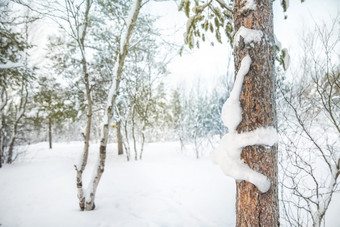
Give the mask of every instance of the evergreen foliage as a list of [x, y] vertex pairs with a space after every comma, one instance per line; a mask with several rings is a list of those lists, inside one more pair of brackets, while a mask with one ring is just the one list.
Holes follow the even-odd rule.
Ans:
[[[222, 36], [221, 30], [230, 38], [229, 41], [232, 45], [233, 30], [232, 21], [232, 11], [231, 9], [233, 1], [231, 0], [224, 3], [221, 1], [193, 1], [194, 5], [192, 8], [190, 8], [192, 0], [181, 0], [179, 7], [179, 11], [184, 11], [184, 12], [188, 19], [186, 27], [185, 42], [190, 48], [196, 47], [199, 48], [200, 39], [204, 42], [207, 40], [208, 31], [213, 34], [218, 42], [222, 44]], [[214, 41], [211, 41], [211, 44], [214, 45]]]
[[[35, 123], [39, 125], [48, 124], [51, 128], [51, 125], [55, 125], [60, 126], [68, 119], [75, 121], [77, 116], [77, 112], [78, 112], [75, 108], [75, 100], [71, 92], [64, 89], [60, 84], [56, 82], [54, 78], [41, 77], [38, 82], [38, 90], [35, 94], [33, 98], [35, 104], [37, 109], [36, 111], [36, 115], [32, 117]], [[52, 132], [50, 131], [50, 136]], [[52, 141], [52, 138], [49, 139]]]
[[33, 68], [28, 65], [28, 57], [27, 50], [32, 47], [27, 40], [27, 30], [28, 18], [23, 21], [17, 21], [17, 18], [14, 12], [10, 7], [8, 2], [4, 2], [0, 7], [1, 18], [0, 25], [0, 109], [1, 113], [0, 118], [0, 168], [5, 159], [7, 159], [6, 163], [11, 163], [15, 158], [14, 150], [18, 142], [20, 143], [24, 140], [23, 135], [24, 124], [22, 123], [24, 119], [27, 108], [30, 87], [32, 82], [35, 77]]

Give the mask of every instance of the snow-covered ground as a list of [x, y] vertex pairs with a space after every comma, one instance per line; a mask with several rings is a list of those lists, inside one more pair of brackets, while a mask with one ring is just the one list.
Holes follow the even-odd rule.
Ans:
[[[125, 157], [118, 157], [114, 143], [109, 145], [106, 168], [98, 188], [96, 202], [96, 210], [89, 212], [83, 212], [79, 211], [76, 194], [74, 165], [82, 149], [82, 142], [74, 142], [72, 143], [55, 143], [53, 149], [49, 151], [47, 143], [34, 144], [28, 147], [26, 153], [12, 165], [7, 165], [0, 170], [0, 226], [34, 226], [78, 227], [113, 226], [117, 227], [170, 226], [235, 226], [235, 184], [233, 179], [225, 176], [217, 165], [213, 164], [207, 156], [198, 160], [194, 158], [194, 153], [181, 153], [179, 143], [164, 143], [146, 144], [143, 160], [127, 162]], [[97, 155], [98, 145], [90, 145], [91, 153], [85, 178], [90, 178]]]
[[[89, 212], [83, 212], [79, 211], [76, 193], [74, 165], [82, 149], [82, 142], [55, 143], [53, 149], [49, 151], [47, 143], [34, 144], [26, 148], [26, 152], [12, 165], [5, 165], [0, 171], [0, 227], [29, 227], [33, 226], [56, 227], [147, 227], [181, 227], [223, 227], [235, 226], [235, 184], [233, 179], [225, 176], [218, 165], [213, 164], [208, 157], [203, 157], [199, 160], [195, 159], [194, 152], [181, 152], [179, 143], [161, 143], [147, 144], [143, 160], [127, 162], [124, 156], [117, 157], [116, 144], [109, 144], [106, 168], [98, 188], [96, 202], [96, 210]], [[338, 219], [340, 207], [340, 193], [336, 193], [330, 205], [326, 218], [326, 227], [340, 227]], [[89, 179], [97, 158], [98, 145], [92, 144], [90, 150], [89, 163], [85, 177]]]

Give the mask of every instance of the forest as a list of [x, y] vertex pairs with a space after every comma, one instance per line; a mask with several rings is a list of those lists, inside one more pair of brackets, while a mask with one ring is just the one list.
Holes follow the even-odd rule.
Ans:
[[229, 226], [340, 226], [337, 215], [340, 205], [340, 24], [339, 3], [335, 0], [326, 0], [323, 6], [316, 0], [296, 1], [278, 0], [1, 0], [0, 8], [0, 226]]

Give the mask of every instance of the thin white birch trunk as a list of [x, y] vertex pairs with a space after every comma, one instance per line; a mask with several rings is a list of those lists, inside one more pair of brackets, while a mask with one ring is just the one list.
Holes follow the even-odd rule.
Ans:
[[[89, 80], [89, 76], [87, 68], [87, 64], [85, 52], [85, 38], [87, 33], [87, 29], [89, 24], [89, 13], [91, 6], [92, 2], [90, 0], [86, 0], [85, 12], [84, 15], [83, 30], [77, 29], [72, 29], [73, 27], [69, 19], [69, 23], [72, 31], [77, 38], [77, 42], [81, 53], [82, 59], [81, 63], [82, 65], [83, 76], [85, 84], [85, 88], [87, 103], [87, 117], [86, 130], [84, 135], [84, 147], [82, 156], [81, 161], [78, 165], [79, 166], [75, 165], [76, 173], [76, 182], [78, 193], [79, 205], [81, 210], [85, 210], [85, 195], [83, 187], [83, 177], [82, 175], [86, 167], [88, 158], [89, 146], [91, 128], [92, 116], [92, 103], [90, 87]], [[66, 8], [71, 10], [71, 2], [66, 0]], [[76, 24], [75, 27], [79, 27], [81, 25]]]
[[99, 155], [99, 159], [97, 168], [96, 173], [92, 181], [92, 185], [88, 190], [88, 194], [86, 198], [86, 210], [93, 210], [95, 207], [95, 199], [96, 191], [102, 175], [104, 171], [106, 155], [106, 148], [108, 139], [109, 129], [114, 108], [117, 96], [118, 96], [118, 91], [125, 60], [128, 52], [129, 45], [129, 41], [134, 27], [140, 11], [142, 0], [135, 0], [130, 10], [129, 15], [126, 21], [127, 25], [126, 29], [121, 38], [120, 49], [119, 55], [114, 70], [114, 75], [112, 79], [112, 83], [109, 92], [102, 128], [102, 136], [100, 142]]

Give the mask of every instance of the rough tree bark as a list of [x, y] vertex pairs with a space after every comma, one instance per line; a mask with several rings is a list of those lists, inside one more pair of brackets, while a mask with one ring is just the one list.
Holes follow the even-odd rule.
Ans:
[[[239, 0], [235, 0], [234, 5], [234, 26], [236, 32], [242, 26], [251, 29], [261, 30], [264, 34], [261, 42], [250, 46], [240, 45], [234, 45], [234, 54], [235, 70], [239, 69], [241, 61], [246, 54], [249, 54], [252, 60], [250, 70], [244, 80], [243, 87], [240, 100], [243, 111], [241, 124], [237, 128], [238, 133], [255, 130], [260, 127], [276, 126], [275, 96], [275, 80], [274, 61], [275, 47], [273, 33], [273, 13], [271, 0], [259, 0], [255, 1], [257, 6], [255, 10], [241, 10], [247, 1]], [[243, 149], [241, 157], [251, 168], [267, 176], [271, 182], [271, 187], [268, 192], [262, 194], [253, 184], [243, 181], [237, 183], [236, 215], [237, 217], [236, 226], [264, 226], [268, 227], [279, 226], [278, 184], [277, 167], [277, 146], [269, 148], [265, 148], [261, 146], [249, 146]]]

